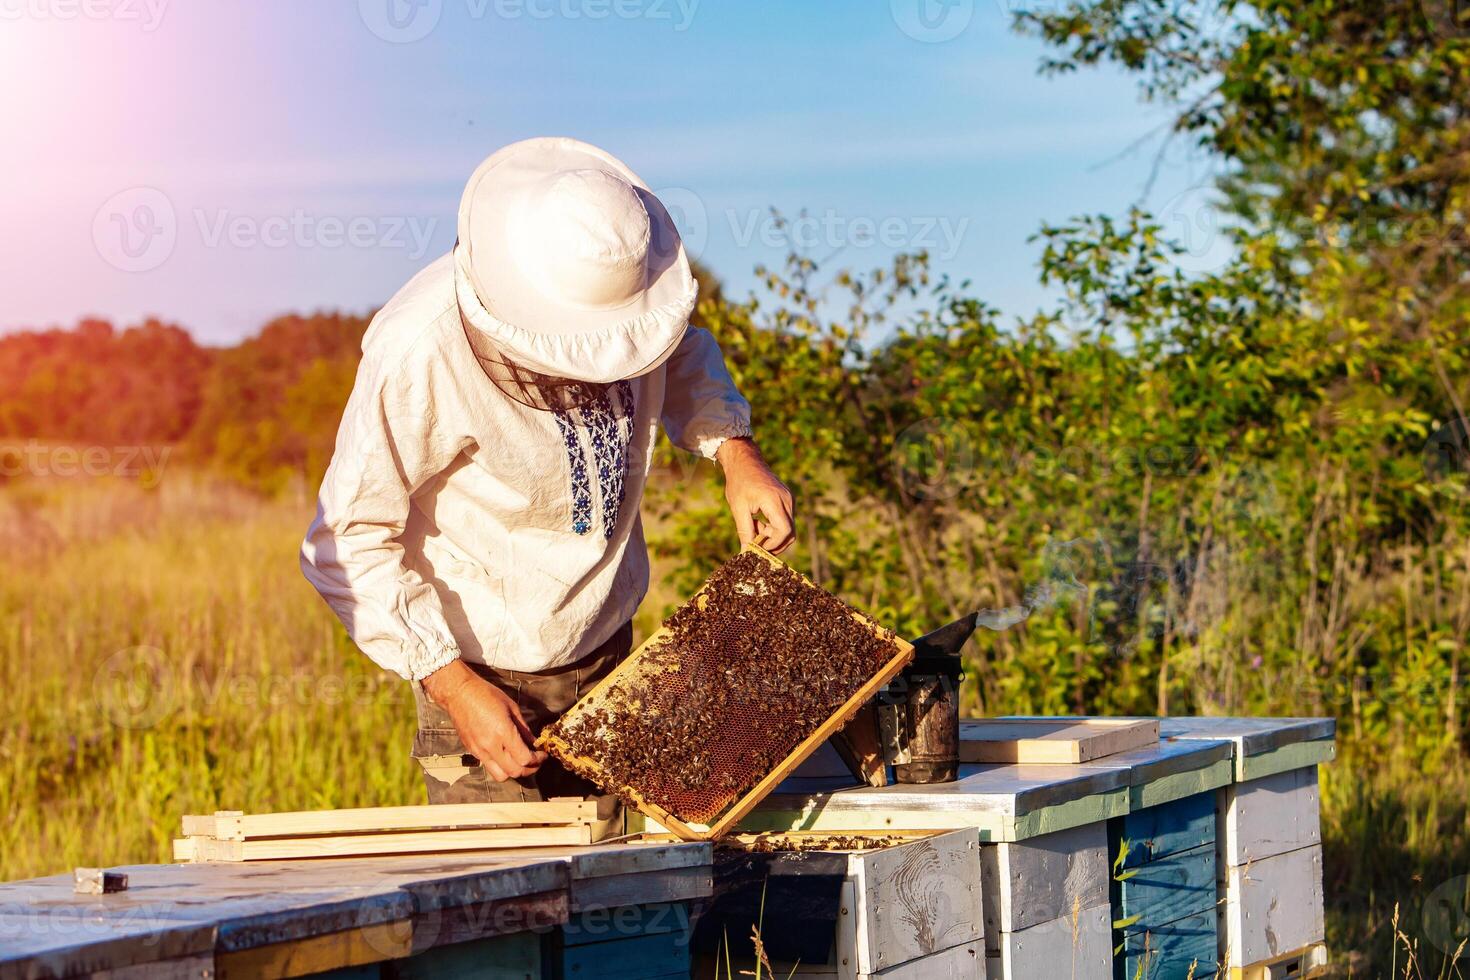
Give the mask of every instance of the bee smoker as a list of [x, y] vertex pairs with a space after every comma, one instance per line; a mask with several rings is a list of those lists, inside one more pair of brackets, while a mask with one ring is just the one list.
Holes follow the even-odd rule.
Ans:
[[907, 784], [949, 783], [957, 778], [959, 747], [959, 685], [964, 675], [960, 650], [976, 629], [976, 614], [971, 614], [913, 641], [915, 655], [907, 669], [878, 695], [876, 708], [880, 742], [885, 762], [893, 767], [895, 782]]

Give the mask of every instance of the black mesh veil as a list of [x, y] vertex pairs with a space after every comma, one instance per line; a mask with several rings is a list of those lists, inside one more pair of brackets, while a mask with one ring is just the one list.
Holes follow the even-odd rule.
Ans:
[[607, 383], [596, 383], [556, 377], [529, 370], [515, 363], [496, 348], [482, 332], [476, 330], [461, 313], [461, 323], [467, 339], [483, 371], [502, 392], [519, 403], [540, 411], [569, 411], [582, 407], [603, 397], [611, 386]]

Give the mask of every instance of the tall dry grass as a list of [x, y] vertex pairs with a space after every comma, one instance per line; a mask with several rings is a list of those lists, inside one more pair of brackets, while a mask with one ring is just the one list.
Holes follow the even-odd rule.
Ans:
[[413, 726], [412, 699], [401, 683], [380, 673], [353, 648], [297, 569], [296, 552], [311, 505], [263, 500], [193, 476], [172, 474], [152, 492], [126, 482], [14, 485], [0, 489], [0, 678], [5, 718], [0, 739], [0, 879], [53, 873], [74, 866], [167, 861], [181, 814], [225, 808], [273, 810], [421, 802], [421, 786], [407, 753]]

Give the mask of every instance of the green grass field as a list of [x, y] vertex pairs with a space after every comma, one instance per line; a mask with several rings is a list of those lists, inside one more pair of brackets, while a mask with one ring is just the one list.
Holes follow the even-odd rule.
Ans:
[[[408, 689], [357, 653], [297, 569], [296, 548], [310, 514], [310, 500], [266, 500], [222, 484], [175, 473], [151, 491], [127, 483], [15, 484], [0, 489], [0, 542], [8, 571], [0, 580], [0, 672], [7, 716], [0, 742], [0, 879], [57, 873], [73, 866], [167, 861], [181, 814], [231, 808], [259, 811], [421, 802], [421, 787], [408, 754], [414, 713]], [[1337, 962], [1365, 976], [1450, 976], [1432, 921], [1437, 888], [1468, 869], [1470, 780], [1462, 763], [1427, 772], [1410, 763], [1413, 733], [1398, 731], [1370, 744], [1342, 735], [1340, 760], [1323, 772], [1330, 933]], [[672, 595], [658, 595], [639, 619], [645, 630]], [[1392, 911], [1398, 903], [1403, 937], [1394, 953]]]

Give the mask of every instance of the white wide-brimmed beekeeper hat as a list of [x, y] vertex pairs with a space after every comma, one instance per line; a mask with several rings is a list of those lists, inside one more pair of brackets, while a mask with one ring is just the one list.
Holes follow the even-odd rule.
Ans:
[[460, 206], [455, 261], [456, 294], [461, 311], [471, 327], [484, 333], [502, 356], [521, 368], [555, 378], [601, 384], [642, 375], [662, 364], [683, 338], [698, 293], [680, 237], [664, 206], [632, 170], [603, 150], [572, 138], [536, 138], [512, 144], [491, 155], [470, 178]]

